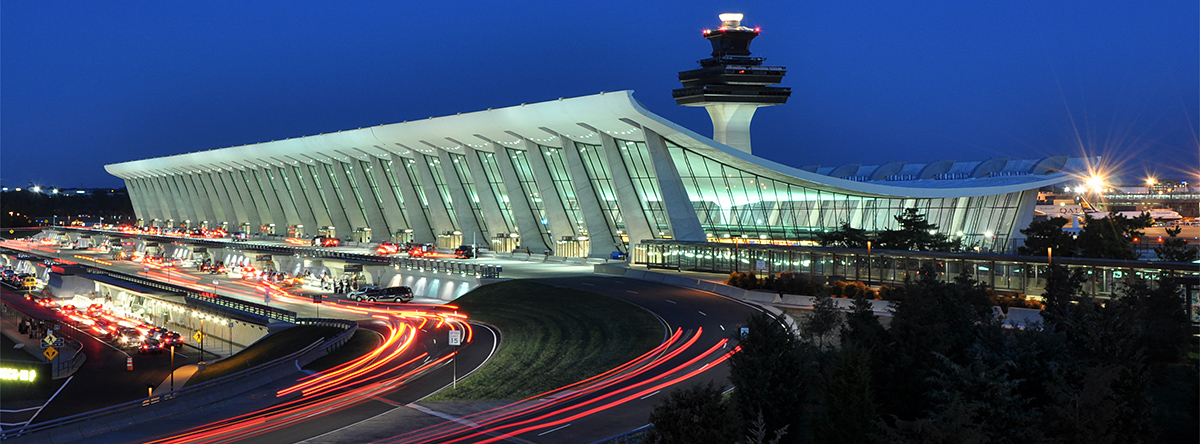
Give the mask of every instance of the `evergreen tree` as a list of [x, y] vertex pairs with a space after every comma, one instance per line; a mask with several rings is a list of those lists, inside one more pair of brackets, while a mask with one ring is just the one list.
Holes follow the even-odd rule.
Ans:
[[1169, 237], [1162, 240], [1162, 245], [1154, 249], [1157, 256], [1160, 260], [1167, 262], [1195, 262], [1200, 254], [1200, 250], [1193, 246], [1189, 246], [1187, 239], [1178, 237], [1182, 230], [1182, 227], [1176, 227], [1165, 230]]
[[739, 339], [739, 351], [730, 357], [730, 381], [736, 387], [733, 393], [734, 403], [743, 425], [748, 426], [761, 416], [766, 431], [778, 431], [787, 428], [787, 433], [783, 438], [783, 442], [801, 442], [807, 420], [802, 409], [810, 395], [810, 362], [809, 352], [794, 330], [780, 317], [760, 312], [747, 320], [748, 333]]
[[849, 222], [843, 222], [839, 227], [827, 232], [823, 232], [818, 235], [818, 239], [821, 246], [832, 247], [863, 248], [867, 248], [868, 236], [866, 230], [853, 228]]
[[824, 350], [826, 345], [826, 338], [838, 328], [842, 324], [841, 314], [837, 307], [836, 302], [826, 294], [821, 294], [816, 297], [813, 306], [813, 311], [811, 315], [804, 324], [804, 332], [811, 342], [815, 337], [817, 344], [818, 350]]
[[853, 346], [868, 350], [884, 346], [887, 339], [887, 334], [874, 311], [872, 303], [865, 296], [861, 295], [853, 300], [851, 312], [847, 316], [840, 333], [841, 342], [843, 346]]
[[877, 438], [878, 413], [871, 387], [870, 352], [852, 344], [846, 344], [841, 350], [836, 352], [832, 364], [823, 380], [822, 400], [825, 407], [825, 416], [818, 424], [816, 431], [817, 442], [855, 444], [871, 442]]
[[1078, 241], [1080, 257], [1127, 260], [1136, 260], [1139, 256], [1132, 246], [1133, 239], [1144, 235], [1141, 229], [1151, 226], [1153, 221], [1148, 214], [1144, 213], [1140, 216], [1135, 218], [1128, 218], [1120, 214], [1111, 214], [1107, 217], [1102, 219], [1094, 219], [1089, 216], [1085, 216], [1086, 225], [1079, 235]]
[[1024, 245], [1018, 248], [1018, 254], [1028, 256], [1047, 256], [1047, 248], [1053, 248], [1053, 255], [1060, 257], [1075, 257], [1077, 248], [1075, 238], [1070, 234], [1062, 230], [1069, 220], [1062, 217], [1056, 217], [1050, 219], [1032, 222], [1028, 228], [1019, 231], [1026, 236]]
[[932, 251], [956, 251], [962, 248], [958, 240], [951, 240], [949, 236], [939, 232], [938, 226], [927, 221], [926, 216], [919, 213], [916, 208], [906, 208], [901, 215], [893, 216], [900, 228], [896, 230], [885, 230], [878, 235], [879, 247], [884, 249], [901, 250]]
[[665, 401], [655, 406], [648, 421], [654, 425], [649, 434], [648, 442], [666, 444], [715, 443], [729, 443], [735, 441], [738, 436], [737, 422], [728, 401], [722, 396], [722, 388], [715, 386], [711, 381], [705, 384], [698, 384], [688, 388], [674, 390]]

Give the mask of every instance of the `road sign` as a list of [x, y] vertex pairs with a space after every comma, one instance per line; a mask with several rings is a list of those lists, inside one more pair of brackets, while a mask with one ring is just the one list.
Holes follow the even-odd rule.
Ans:
[[48, 360], [52, 360], [60, 353], [53, 347], [51, 347], [46, 349], [43, 353], [43, 354]]
[[457, 346], [461, 345], [462, 335], [462, 330], [450, 330], [449, 333], [449, 345]]
[[742, 339], [746, 339], [749, 333], [749, 328], [747, 327], [741, 327], [739, 332]]
[[42, 342], [48, 346], [53, 345], [58, 338], [54, 335], [51, 333], [49, 333], [43, 338]]
[[205, 335], [201, 332], [200, 331], [196, 331], [193, 336], [194, 340], [198, 342], [202, 341]]
[[314, 304], [318, 304], [322, 303], [322, 300], [323, 296], [319, 294], [312, 296], [312, 301]]
[[54, 342], [53, 347], [62, 347], [66, 344], [64, 338], [57, 338]]
[[217, 279], [215, 279], [212, 281], [212, 285], [216, 286], [219, 285], [219, 280]]

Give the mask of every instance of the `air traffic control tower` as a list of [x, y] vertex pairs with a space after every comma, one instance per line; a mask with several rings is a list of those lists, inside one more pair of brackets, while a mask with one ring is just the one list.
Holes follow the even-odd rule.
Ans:
[[786, 72], [786, 67], [763, 66], [764, 57], [750, 57], [749, 44], [759, 33], [760, 29], [741, 26], [742, 13], [726, 13], [719, 16], [723, 24], [715, 30], [703, 30], [704, 35], [711, 43], [713, 48], [712, 57], [699, 61], [702, 68], [680, 72], [678, 76], [684, 87], [673, 91], [673, 97], [680, 106], [705, 106], [713, 122], [713, 140], [751, 154], [750, 124], [754, 113], [758, 107], [785, 104], [790, 94], [790, 88], [767, 86], [780, 83]]

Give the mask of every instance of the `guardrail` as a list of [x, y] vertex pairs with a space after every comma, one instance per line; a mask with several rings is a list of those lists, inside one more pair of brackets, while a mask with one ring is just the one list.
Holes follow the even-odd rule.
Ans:
[[296, 322], [296, 312], [218, 295], [214, 293], [199, 291], [184, 287], [143, 278], [125, 273], [88, 266], [89, 273], [102, 274], [149, 287], [182, 294], [185, 298], [197, 301], [202, 304], [211, 304], [271, 319], [287, 322]]
[[277, 370], [293, 373], [296, 365], [304, 365], [336, 349], [345, 343], [357, 328], [357, 322], [323, 319], [303, 319], [306, 325], [342, 326], [348, 329], [328, 341], [318, 340], [302, 349], [264, 364], [194, 386], [109, 407], [10, 430], [0, 431], [0, 439], [24, 437], [39, 433], [48, 433], [72, 425], [77, 427], [66, 429], [52, 436], [39, 436], [39, 442], [65, 442], [85, 439], [134, 425], [146, 421], [155, 420], [194, 410], [198, 406], [213, 403], [263, 385], [278, 378], [273, 373]]
[[482, 278], [499, 278], [503, 268], [502, 266], [487, 264], [480, 264], [475, 262], [451, 261], [435, 259], [415, 258], [391, 258], [391, 265], [402, 267], [410, 270], [431, 271], [435, 273], [458, 274], [462, 276], [470, 275]]
[[[51, 379], [59, 379], [67, 377], [75, 373], [86, 361], [86, 356], [82, 351], [82, 342], [68, 337], [65, 340], [65, 344], [75, 350], [74, 355], [69, 359], [65, 359], [51, 360]], [[15, 324], [19, 322], [23, 318], [37, 319], [36, 317], [26, 313], [5, 301], [0, 307], [0, 315]], [[66, 323], [58, 322], [58, 325], [63, 325], [78, 331], [78, 329]]]

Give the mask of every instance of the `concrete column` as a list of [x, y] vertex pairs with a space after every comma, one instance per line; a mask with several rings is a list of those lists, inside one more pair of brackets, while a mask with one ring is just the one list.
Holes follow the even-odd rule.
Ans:
[[545, 159], [546, 153], [534, 142], [527, 140], [523, 140], [526, 150], [526, 156], [530, 164], [549, 224], [553, 236], [552, 243], [565, 236], [576, 236], [580, 234], [575, 231], [576, 221], [571, 220], [559, 195]]
[[646, 128], [642, 128], [645, 137], [650, 158], [653, 165], [665, 208], [669, 218], [674, 239], [686, 241], [706, 241], [706, 236], [678, 171], [666, 147], [664, 139], [658, 134]]
[[361, 204], [365, 210], [371, 228], [372, 242], [381, 242], [391, 239], [392, 226], [385, 220], [380, 200], [376, 200], [375, 192], [372, 188], [367, 176], [369, 172], [364, 170], [358, 159], [351, 157], [351, 170], [354, 176], [350, 178], [358, 185], [358, 190], [362, 200]]
[[423, 184], [423, 188], [433, 222], [434, 234], [456, 230], [449, 215], [449, 210], [441, 197], [431, 172], [429, 162], [425, 156], [415, 153], [418, 157], [414, 166], [419, 178]]
[[254, 174], [255, 170], [255, 166], [251, 166], [244, 169], [240, 170], [238, 175], [244, 184], [251, 202], [250, 203], [258, 213], [260, 217], [260, 221], [254, 228], [255, 232], [259, 231], [259, 226], [274, 223], [278, 226], [283, 220], [282, 214], [280, 213], [276, 202], [272, 202], [261, 187], [259, 180]]
[[127, 194], [130, 196], [131, 202], [134, 208], [136, 218], [145, 220], [146, 209], [146, 205], [142, 199], [142, 193], [135, 185], [135, 179], [129, 178], [123, 178], [126, 185]]
[[[305, 233], [307, 235], [316, 233], [319, 228], [320, 224], [314, 213], [311, 198], [320, 199], [316, 196], [308, 196], [304, 194], [305, 185], [302, 183], [303, 179], [297, 176], [294, 171], [292, 165], [284, 164], [276, 169], [280, 181], [284, 181], [281, 187], [277, 183], [276, 190], [290, 195], [290, 201], [295, 203], [294, 207], [300, 224], [304, 225]], [[318, 201], [315, 205], [321, 205]]]
[[536, 252], [550, 249], [543, 227], [540, 222], [540, 215], [535, 212], [529, 200], [530, 198], [521, 186], [513, 163], [509, 153], [504, 149], [499, 149], [495, 156], [510, 202], [520, 238], [521, 246], [527, 247]]
[[284, 178], [279, 176], [278, 169], [269, 164], [260, 168], [258, 173], [262, 180], [264, 194], [274, 203], [278, 204], [282, 219], [275, 221], [277, 234], [287, 235], [287, 225], [304, 224], [298, 214], [297, 206], [287, 193], [283, 183]]
[[413, 231], [413, 241], [419, 243], [432, 243], [437, 240], [431, 223], [422, 208], [421, 201], [409, 176], [405, 169], [405, 165], [410, 159], [389, 152], [389, 157], [392, 162], [391, 168], [404, 201], [404, 209], [407, 213], [410, 227]]
[[213, 175], [219, 171], [215, 170], [209, 170], [200, 175], [200, 180], [210, 191], [210, 195], [214, 197], [217, 203], [214, 205], [214, 209], [218, 210], [218, 220], [215, 222], [225, 222], [229, 224], [235, 224], [237, 217], [234, 207], [219, 177], [214, 179]]
[[234, 178], [238, 171], [230, 170], [223, 170], [217, 174], [225, 188], [225, 190], [235, 210], [237, 220], [230, 221], [229, 232], [239, 231], [242, 223], [248, 223], [252, 226], [257, 226], [260, 222], [256, 211], [250, 211], [247, 204], [247, 199], [245, 195], [248, 191], [242, 189], [245, 185], [238, 186], [236, 180], [240, 180], [240, 178]]
[[189, 192], [186, 188], [180, 185], [176, 174], [169, 174], [163, 178], [164, 184], [176, 203], [180, 219], [176, 222], [182, 222], [185, 220], [195, 220], [195, 211], [191, 201]]
[[[309, 204], [318, 225], [310, 230], [314, 235], [320, 227], [329, 226], [336, 226], [333, 221], [332, 214], [333, 210], [329, 209], [323, 200], [325, 195], [317, 185], [318, 177], [311, 173], [309, 166], [311, 165], [303, 164], [297, 165], [300, 170], [299, 176], [295, 176], [295, 171], [292, 171], [293, 175], [297, 180], [297, 185], [302, 187], [296, 190]], [[314, 167], [321, 171], [317, 174], [324, 174], [323, 168], [319, 164]]]
[[[497, 233], [511, 231], [502, 213], [503, 210], [496, 198], [495, 192], [491, 189], [491, 185], [488, 181], [486, 173], [479, 157], [478, 151], [468, 146], [464, 146], [466, 161], [471, 174], [475, 181], [475, 185], [484, 217], [490, 231]], [[490, 237], [491, 233], [486, 233]]]
[[479, 224], [464, 185], [460, 179], [454, 165], [454, 160], [449, 153], [443, 150], [438, 150], [438, 158], [442, 167], [442, 172], [447, 182], [447, 188], [450, 193], [452, 202], [456, 203], [454, 207], [459, 224], [459, 230], [462, 234], [463, 241], [477, 240], [485, 240], [489, 238], [487, 234]]
[[175, 209], [171, 198], [166, 191], [161, 182], [160, 177], [152, 176], [147, 179], [151, 189], [155, 193], [160, 204], [160, 213], [164, 216], [160, 219], [164, 221], [177, 218], [176, 216], [177, 212]]
[[[324, 162], [320, 161], [313, 165], [316, 170], [316, 177], [312, 178], [321, 182], [323, 186], [319, 188], [329, 207], [329, 211], [332, 224], [336, 229], [339, 238], [353, 233], [353, 230], [356, 226], [349, 217], [349, 209], [344, 207], [331, 180], [335, 180], [327, 172]], [[333, 167], [336, 177], [336, 171], [340, 166]], [[365, 225], [365, 221], [363, 221], [359, 226]], [[333, 162], [333, 160], [327, 159], [324, 161]]]
[[600, 133], [602, 146], [613, 181], [614, 190], [631, 246], [642, 240], [655, 238], [655, 233], [642, 206], [642, 200], [633, 184], [632, 180], [613, 138], [605, 133]]
[[202, 217], [201, 221], [206, 220], [210, 222], [217, 221], [217, 216], [214, 208], [215, 202], [215, 198], [210, 195], [207, 188], [199, 181], [196, 173], [188, 173], [183, 176], [185, 184], [191, 187], [193, 194], [198, 201], [199, 211]]
[[411, 228], [404, 214], [403, 209], [390, 185], [384, 169], [381, 165], [382, 159], [372, 156], [367, 161], [371, 168], [363, 173], [371, 178], [379, 189], [379, 197], [382, 202], [382, 215], [391, 232], [387, 233], [389, 238], [398, 231]]
[[615, 232], [603, 211], [593, 185], [587, 173], [577, 147], [572, 140], [560, 137], [564, 154], [570, 171], [574, 188], [588, 232], [591, 246], [589, 256], [593, 258], [609, 258], [612, 251], [628, 252], [626, 246]]

